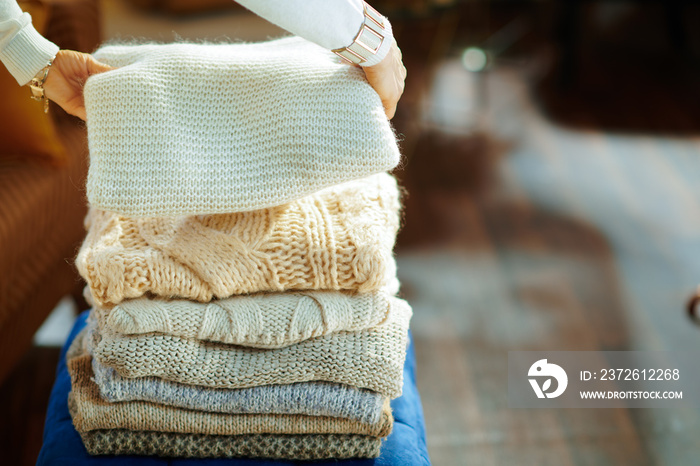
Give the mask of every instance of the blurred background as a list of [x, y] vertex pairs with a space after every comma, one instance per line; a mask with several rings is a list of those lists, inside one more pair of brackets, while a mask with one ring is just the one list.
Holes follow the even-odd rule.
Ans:
[[[395, 172], [406, 190], [404, 220], [396, 251], [403, 296], [415, 307], [412, 328], [418, 360], [418, 383], [424, 405], [430, 454], [434, 465], [692, 465], [700, 463], [700, 412], [697, 407], [672, 409], [514, 410], [507, 403], [507, 351], [519, 350], [700, 350], [700, 332], [684, 310], [700, 279], [700, 7], [691, 1], [543, 1], [374, 0], [371, 4], [390, 19], [408, 71], [406, 89], [393, 122], [402, 144], [403, 162]], [[41, 442], [44, 417], [59, 351], [77, 311], [86, 307], [72, 262], [83, 235], [84, 183], [87, 155], [84, 126], [54, 108], [49, 127], [0, 134], [0, 209], [0, 434], [6, 465], [34, 464]], [[46, 0], [22, 2], [46, 36], [64, 48], [92, 51], [102, 40], [266, 40], [286, 33], [227, 0]], [[22, 143], [51, 140], [52, 147], [15, 148], [18, 133]], [[4, 108], [30, 119], [33, 109]], [[34, 105], [22, 89], [21, 106]], [[13, 157], [25, 151], [35, 157]]]

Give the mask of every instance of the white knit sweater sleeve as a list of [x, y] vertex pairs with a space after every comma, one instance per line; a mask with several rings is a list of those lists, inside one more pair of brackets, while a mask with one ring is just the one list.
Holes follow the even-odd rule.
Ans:
[[0, 0], [0, 60], [20, 85], [26, 84], [57, 54], [59, 47], [41, 36], [32, 25], [31, 18], [28, 13], [23, 13], [15, 0]]
[[[294, 34], [330, 50], [349, 46], [353, 42], [363, 23], [364, 17], [362, 0], [235, 0], [240, 4], [260, 16]], [[385, 18], [386, 31], [385, 39], [376, 54], [368, 59], [362, 66], [372, 66], [378, 64], [388, 53], [393, 41], [393, 35], [389, 21]]]

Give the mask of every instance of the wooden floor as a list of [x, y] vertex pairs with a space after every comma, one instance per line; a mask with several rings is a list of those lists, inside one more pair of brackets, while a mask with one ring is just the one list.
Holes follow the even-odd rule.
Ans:
[[[573, 91], [554, 88], [544, 78], [551, 63], [548, 49], [533, 47], [530, 55], [500, 60], [488, 72], [476, 75], [465, 71], [459, 61], [459, 48], [469, 44], [462, 10], [423, 18], [396, 20], [394, 27], [405, 56], [410, 78], [394, 124], [401, 135], [405, 162], [397, 174], [407, 189], [404, 226], [396, 248], [403, 294], [415, 308], [412, 324], [418, 361], [419, 387], [423, 398], [430, 452], [434, 465], [694, 465], [700, 463], [700, 412], [696, 409], [661, 409], [517, 410], [507, 408], [507, 351], [512, 350], [630, 350], [677, 349], [700, 351], [700, 331], [685, 318], [683, 304], [700, 280], [700, 137], [680, 88], [646, 82], [635, 98], [634, 79], [624, 91], [628, 104], [614, 108], [616, 121], [626, 123], [611, 130], [594, 100], [569, 99]], [[41, 425], [58, 350], [35, 348], [0, 390], [3, 464], [32, 465], [41, 441]], [[567, 127], [543, 116], [567, 113]], [[655, 102], [654, 109], [634, 106], [647, 96]], [[634, 132], [634, 120], [657, 132]]]
[[[435, 40], [419, 61], [437, 57], [427, 69], [409, 62], [409, 90], [395, 124], [404, 133], [405, 166], [398, 173], [408, 189], [404, 228], [398, 240], [397, 256], [403, 292], [414, 308], [413, 328], [431, 457], [435, 465], [692, 465], [700, 463], [700, 416], [697, 409], [514, 410], [507, 406], [507, 351], [512, 350], [700, 350], [700, 334], [684, 315], [684, 303], [700, 280], [700, 120], [690, 120], [698, 94], [647, 77], [635, 80], [627, 74], [626, 87], [617, 87], [619, 106], [601, 111], [599, 99], [583, 99], [587, 75], [570, 89], [557, 89], [546, 50], [532, 49], [532, 55], [513, 62], [505, 60], [486, 73], [476, 76], [463, 70], [459, 58], [459, 25], [451, 35], [444, 30], [464, 19], [437, 15], [433, 22]], [[545, 110], [565, 117], [566, 127], [544, 117]], [[410, 42], [417, 27], [405, 27], [397, 32]], [[418, 28], [429, 32], [432, 26], [426, 21]], [[441, 45], [441, 35], [452, 38]], [[626, 76], [616, 75], [616, 85]]]

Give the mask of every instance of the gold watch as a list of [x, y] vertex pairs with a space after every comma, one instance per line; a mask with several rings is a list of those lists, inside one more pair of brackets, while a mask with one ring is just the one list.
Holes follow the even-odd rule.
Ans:
[[44, 101], [44, 112], [48, 114], [49, 105], [49, 101], [45, 94], [44, 87], [45, 82], [47, 78], [50, 68], [53, 62], [52, 58], [45, 67], [36, 74], [28, 84], [32, 93], [31, 98], [39, 102]]
[[352, 44], [347, 47], [331, 50], [336, 54], [345, 60], [354, 64], [361, 65], [378, 52], [385, 38], [384, 34], [386, 30], [384, 23], [384, 17], [364, 1], [364, 21], [359, 31]]

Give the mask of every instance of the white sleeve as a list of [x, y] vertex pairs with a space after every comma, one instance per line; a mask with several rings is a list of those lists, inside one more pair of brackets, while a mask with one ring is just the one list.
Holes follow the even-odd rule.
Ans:
[[[351, 44], [357, 35], [364, 21], [363, 0], [235, 0], [240, 4], [258, 15], [292, 33], [330, 50], [345, 47]], [[385, 38], [377, 53], [362, 65], [371, 66], [377, 64], [387, 55], [393, 41], [393, 37], [389, 21], [385, 18], [386, 31]]]
[[27, 83], [58, 53], [59, 47], [42, 37], [35, 29], [32, 24], [30, 15], [22, 11], [15, 0], [0, 0], [0, 60], [21, 86]]

